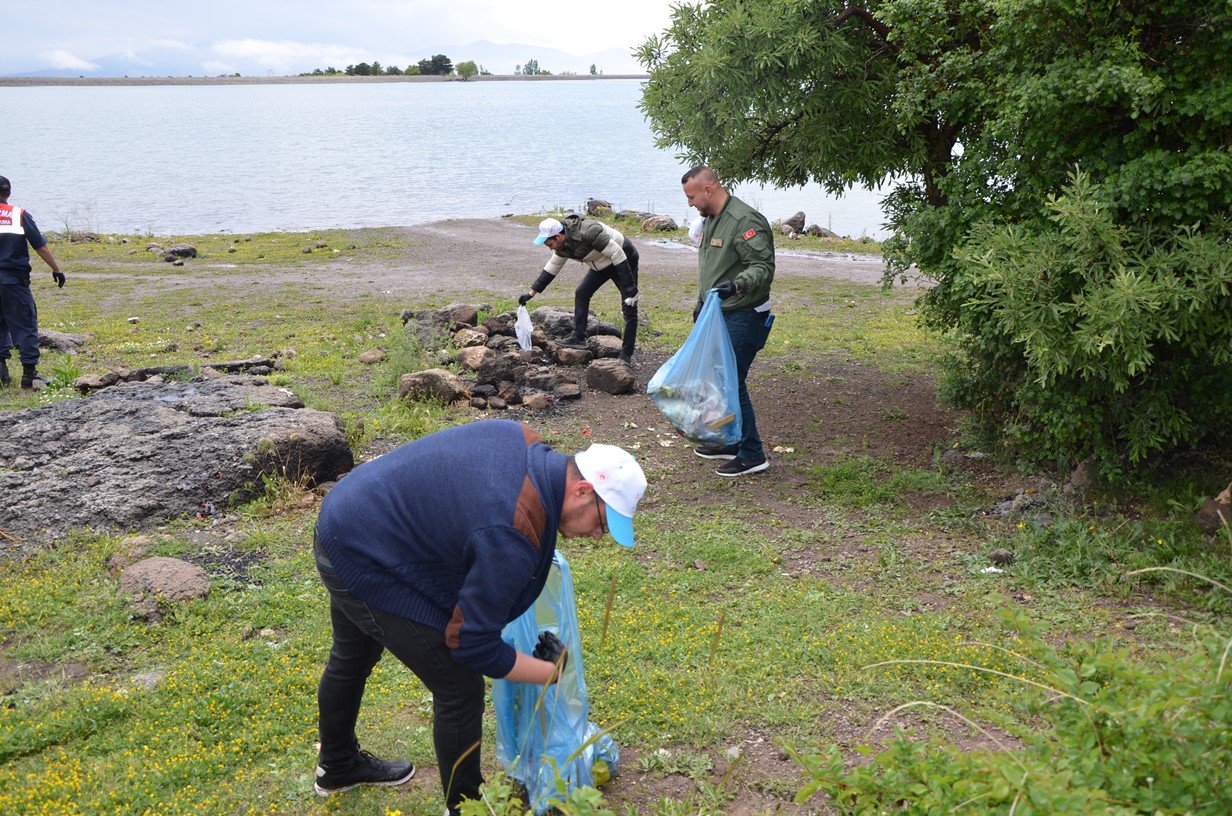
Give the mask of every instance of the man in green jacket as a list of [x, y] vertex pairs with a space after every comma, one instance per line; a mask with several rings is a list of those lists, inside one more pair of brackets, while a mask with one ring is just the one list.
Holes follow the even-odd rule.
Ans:
[[704, 218], [699, 247], [699, 278], [698, 299], [694, 314], [695, 321], [706, 293], [714, 288], [722, 301], [721, 310], [736, 357], [742, 422], [742, 439], [736, 447], [700, 446], [694, 450], [699, 457], [727, 461], [715, 471], [721, 476], [735, 477], [767, 470], [768, 462], [757, 428], [752, 404], [746, 386], [747, 374], [756, 355], [765, 345], [774, 318], [771, 312], [770, 293], [775, 267], [773, 238], [767, 219], [743, 201], [729, 194], [711, 168], [700, 165], [689, 170], [681, 179], [687, 200]]

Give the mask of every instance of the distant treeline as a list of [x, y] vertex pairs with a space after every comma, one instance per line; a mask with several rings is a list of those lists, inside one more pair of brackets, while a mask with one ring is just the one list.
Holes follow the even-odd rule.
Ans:
[[[299, 76], [377, 76], [381, 75], [436, 76], [449, 76], [454, 74], [465, 79], [478, 75], [492, 76], [492, 72], [472, 61], [459, 62], [455, 67], [446, 55], [438, 54], [408, 66], [404, 69], [394, 65], [383, 66], [377, 61], [349, 65], [340, 70], [334, 67], [318, 68]], [[541, 69], [537, 60], [531, 59], [524, 64], [515, 66], [514, 75], [551, 75], [550, 71]], [[602, 74], [593, 63], [588, 71], [592, 75]], [[566, 76], [572, 72], [561, 72]]]

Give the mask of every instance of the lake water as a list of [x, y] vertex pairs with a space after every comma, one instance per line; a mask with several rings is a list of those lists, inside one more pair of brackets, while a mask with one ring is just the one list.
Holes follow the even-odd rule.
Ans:
[[[609, 200], [615, 207], [670, 215], [683, 225], [696, 213], [686, 205], [678, 180], [687, 168], [669, 151], [658, 149], [638, 106], [642, 82], [638, 80], [103, 87], [0, 87], [0, 173], [14, 182], [13, 202], [29, 209], [44, 230], [85, 229], [108, 233], [192, 234], [421, 224], [449, 218], [486, 217], [580, 207], [591, 197]], [[776, 189], [742, 184], [734, 191], [774, 221], [804, 210], [808, 220], [844, 235], [883, 237], [882, 191], [855, 190], [838, 199], [815, 187]]]

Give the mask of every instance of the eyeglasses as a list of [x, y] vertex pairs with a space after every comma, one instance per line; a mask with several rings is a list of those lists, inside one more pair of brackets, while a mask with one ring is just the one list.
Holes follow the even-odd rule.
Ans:
[[593, 493], [593, 494], [601, 528], [604, 536], [608, 535], [609, 531], [606, 523], [605, 514], [605, 509], [601, 506], [597, 491]]

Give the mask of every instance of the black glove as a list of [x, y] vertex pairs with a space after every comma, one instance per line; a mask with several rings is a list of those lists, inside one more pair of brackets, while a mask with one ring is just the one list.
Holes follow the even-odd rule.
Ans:
[[533, 657], [561, 665], [558, 674], [562, 672], [567, 664], [567, 653], [564, 645], [555, 634], [546, 630], [539, 635], [538, 642], [532, 654]]
[[57, 284], [60, 289], [65, 285], [66, 279], [65, 275], [61, 272], [52, 272], [53, 279]]
[[534, 296], [532, 293], [528, 292], [519, 296], [518, 300], [519, 306], [525, 306], [528, 301], [531, 300]]
[[716, 285], [715, 290], [720, 300], [725, 300], [739, 293], [739, 285], [734, 281], [726, 281]]
[[694, 323], [696, 323], [701, 311], [703, 306], [703, 303], [700, 299], [696, 304], [693, 310], [692, 317]]

